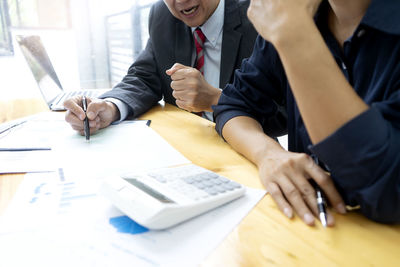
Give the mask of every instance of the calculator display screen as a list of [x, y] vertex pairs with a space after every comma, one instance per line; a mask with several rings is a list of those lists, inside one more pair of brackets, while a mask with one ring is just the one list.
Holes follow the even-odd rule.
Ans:
[[147, 185], [141, 182], [134, 178], [124, 178], [124, 180], [128, 182], [137, 188], [141, 190], [159, 201], [163, 203], [175, 203], [175, 202], [159, 192]]

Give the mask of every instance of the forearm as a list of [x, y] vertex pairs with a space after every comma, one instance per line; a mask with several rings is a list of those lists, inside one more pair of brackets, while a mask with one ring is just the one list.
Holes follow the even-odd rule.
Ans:
[[346, 123], [369, 108], [355, 92], [348, 82], [339, 68], [311, 18], [303, 20], [301, 26], [303, 31], [291, 32], [290, 36], [282, 36], [282, 39], [276, 41], [275, 45], [278, 51], [285, 69], [289, 82], [308, 132], [313, 143], [316, 143], [324, 139]]
[[240, 116], [230, 119], [224, 126], [222, 130], [222, 134], [226, 141], [237, 151], [243, 155], [258, 166], [260, 166], [261, 162], [267, 155], [283, 149], [276, 141], [266, 135], [263, 130], [260, 124], [255, 120], [249, 117], [244, 116]]

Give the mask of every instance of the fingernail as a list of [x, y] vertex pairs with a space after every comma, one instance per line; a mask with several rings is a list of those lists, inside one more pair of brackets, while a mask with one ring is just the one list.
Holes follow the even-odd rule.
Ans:
[[329, 227], [333, 227], [335, 225], [335, 221], [333, 215], [329, 213], [327, 215], [327, 223]]
[[85, 119], [85, 115], [81, 115], [79, 116], [80, 120], [84, 120]]
[[290, 219], [294, 216], [293, 215], [292, 209], [288, 208], [284, 208], [284, 210], [283, 211], [286, 216]]
[[92, 112], [88, 112], [87, 115], [89, 119], [93, 119], [94, 115], [94, 113]]
[[344, 214], [346, 213], [346, 209], [344, 205], [344, 204], [341, 203], [337, 205], [336, 208], [339, 213]]
[[306, 224], [312, 225], [314, 222], [314, 218], [311, 214], [307, 213], [304, 215], [304, 220]]

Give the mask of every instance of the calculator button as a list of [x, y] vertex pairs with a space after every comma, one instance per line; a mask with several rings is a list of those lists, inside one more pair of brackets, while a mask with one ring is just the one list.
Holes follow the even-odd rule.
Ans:
[[202, 176], [196, 175], [192, 177], [194, 178], [193, 179], [198, 182], [200, 182], [204, 180]]
[[189, 184], [192, 184], [196, 182], [194, 178], [192, 177], [187, 177], [183, 178], [184, 181]]
[[219, 193], [223, 193], [227, 191], [224, 186], [214, 186], [213, 188], [219, 192]]
[[166, 168], [150, 171], [148, 175], [159, 182], [163, 183], [171, 190], [194, 201], [207, 198], [220, 194], [230, 194], [226, 191], [232, 191], [241, 187], [241, 185], [230, 180], [213, 172], [194, 165], [186, 165], [184, 166], [170, 168]]
[[219, 177], [218, 179], [223, 183], [228, 183], [230, 180], [224, 177], [220, 176]]
[[211, 181], [214, 185], [218, 185], [222, 184], [222, 181], [219, 179], [212, 179]]
[[212, 178], [216, 178], [220, 176], [219, 175], [215, 173], [209, 172], [208, 171], [207, 175]]
[[193, 183], [193, 187], [194, 186], [199, 189], [203, 189], [207, 186], [205, 185], [201, 182], [195, 182], [197, 183]]
[[215, 195], [219, 193], [218, 192], [215, 188], [212, 188], [208, 187], [210, 188], [205, 188], [204, 191], [205, 191], [209, 194], [211, 195]]
[[234, 188], [240, 188], [241, 186], [241, 185], [233, 181], [230, 181], [229, 184]]
[[202, 177], [203, 180], [208, 180], [213, 178], [213, 176], [209, 173], [206, 172], [198, 175], [201, 177]]
[[203, 179], [201, 180], [209, 180], [213, 177], [209, 176], [207, 173], [204, 173], [197, 175]]
[[208, 187], [213, 185], [213, 183], [211, 181], [207, 180], [206, 180], [202, 182], [204, 185]]
[[234, 189], [234, 186], [229, 183], [223, 183], [221, 186], [225, 188], [225, 189], [230, 191]]

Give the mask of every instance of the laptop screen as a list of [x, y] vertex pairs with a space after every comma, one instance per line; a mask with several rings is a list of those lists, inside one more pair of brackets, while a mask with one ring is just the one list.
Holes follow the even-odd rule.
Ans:
[[56, 74], [49, 57], [43, 45], [39, 36], [35, 35], [27, 36], [17, 35], [16, 39], [38, 85], [43, 96], [49, 107], [52, 102], [63, 90], [60, 82]]

